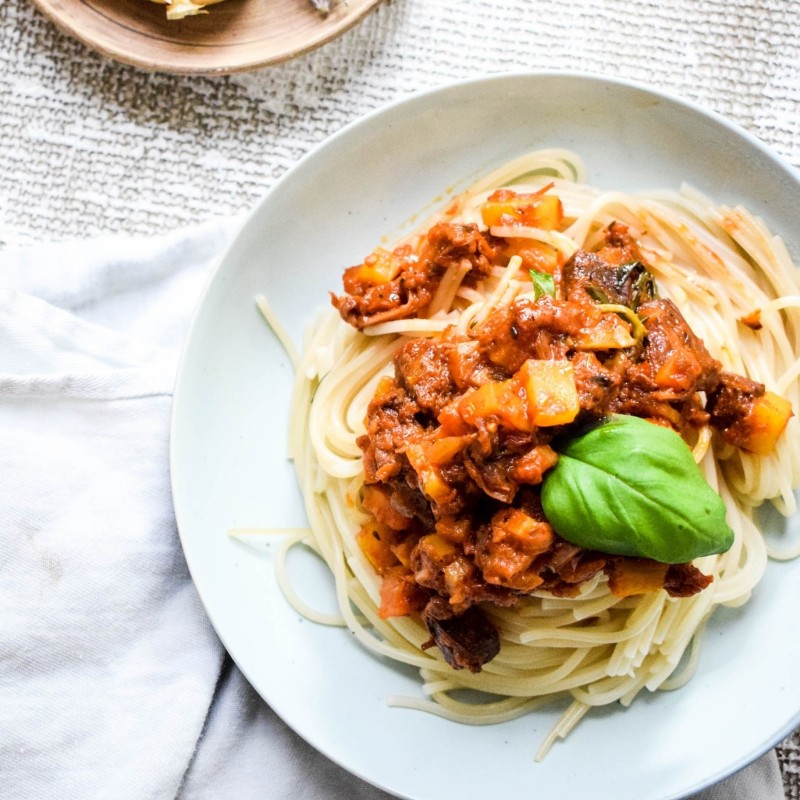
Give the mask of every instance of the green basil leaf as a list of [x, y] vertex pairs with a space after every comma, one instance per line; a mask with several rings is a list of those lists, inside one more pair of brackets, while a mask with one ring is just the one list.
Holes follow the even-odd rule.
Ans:
[[555, 298], [555, 283], [552, 275], [545, 272], [539, 272], [532, 270], [528, 270], [534, 286], [535, 299], [537, 300], [544, 295], [549, 295]]
[[582, 435], [567, 441], [559, 450], [559, 461], [544, 479], [541, 498], [545, 514], [557, 533], [572, 544], [606, 553], [649, 558], [666, 563], [684, 563], [699, 557], [726, 551], [733, 543], [733, 533], [726, 521], [726, 510], [722, 499], [708, 484], [694, 460], [690, 449], [674, 431], [632, 416], [614, 415]]

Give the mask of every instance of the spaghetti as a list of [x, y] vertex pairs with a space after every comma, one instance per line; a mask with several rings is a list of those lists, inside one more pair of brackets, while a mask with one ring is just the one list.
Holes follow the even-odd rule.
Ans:
[[[382, 388], [391, 382], [397, 354], [412, 341], [465, 340], [515, 303], [535, 303], [555, 285], [547, 282], [579, 253], [603, 251], [614, 225], [626, 231], [663, 298], [674, 304], [722, 369], [761, 384], [796, 409], [800, 406], [798, 346], [800, 342], [800, 288], [796, 270], [784, 244], [743, 208], [719, 208], [687, 186], [678, 193], [626, 193], [588, 187], [580, 158], [569, 151], [545, 150], [515, 160], [473, 185], [392, 252], [378, 251], [361, 265], [377, 284], [390, 285], [400, 263], [408, 278], [400, 304], [407, 306], [400, 316], [377, 303], [376, 313], [361, 313], [347, 297], [335, 299], [340, 312], [323, 313], [309, 330], [297, 374], [289, 437], [309, 520], [311, 545], [327, 563], [334, 578], [342, 620], [322, 619], [345, 624], [367, 649], [421, 670], [423, 698], [391, 698], [392, 705], [422, 709], [462, 722], [483, 724], [510, 720], [556, 698], [572, 699], [540, 753], [569, 732], [590, 708], [618, 701], [627, 706], [640, 691], [675, 688], [688, 681], [696, 663], [698, 635], [716, 606], [744, 604], [763, 575], [768, 555], [795, 557], [798, 552], [771, 553], [753, 520], [753, 509], [768, 499], [787, 517], [796, 511], [794, 488], [800, 481], [800, 436], [794, 415], [766, 454], [749, 453], [703, 423], [683, 428], [704, 478], [724, 501], [734, 540], [728, 550], [692, 560], [711, 584], [677, 597], [663, 589], [629, 594], [611, 591], [608, 571], [599, 570], [567, 591], [563, 584], [514, 592], [514, 603], [481, 603], [482, 610], [499, 636], [499, 651], [474, 670], [452, 668], [416, 612], [403, 616], [386, 615], [381, 576], [355, 534], [376, 521], [364, 504], [366, 418]], [[504, 260], [491, 259], [477, 277], [462, 258], [443, 268], [432, 286], [414, 283], [420, 255], [431, 230], [439, 223], [455, 223], [483, 232]], [[501, 213], [487, 222], [487, 205], [520, 197], [557, 199], [561, 210], [556, 224]], [[641, 338], [639, 315], [604, 298], [596, 298], [618, 341], [613, 347], [633, 347]], [[486, 702], [460, 700], [461, 689], [482, 691]], [[705, 412], [700, 406], [691, 411], [700, 419]]]

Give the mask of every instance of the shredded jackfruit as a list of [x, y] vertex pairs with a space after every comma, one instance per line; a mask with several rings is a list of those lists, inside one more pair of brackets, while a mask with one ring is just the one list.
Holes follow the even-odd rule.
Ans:
[[151, 0], [154, 2], [167, 5], [166, 15], [169, 20], [174, 20], [193, 15], [207, 13], [204, 9], [205, 7], [222, 1], [223, 0]]

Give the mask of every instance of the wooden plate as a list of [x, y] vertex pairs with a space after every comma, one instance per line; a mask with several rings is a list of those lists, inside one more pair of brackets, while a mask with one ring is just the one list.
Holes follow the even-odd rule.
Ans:
[[165, 6], [143, 0], [33, 0], [39, 9], [61, 29], [107, 57], [148, 70], [181, 74], [222, 74], [249, 70], [287, 60], [316, 48], [348, 30], [381, 0], [349, 0], [337, 4], [327, 16], [321, 16], [309, 0], [229, 0], [209, 7], [209, 13], [172, 21], [165, 19]]

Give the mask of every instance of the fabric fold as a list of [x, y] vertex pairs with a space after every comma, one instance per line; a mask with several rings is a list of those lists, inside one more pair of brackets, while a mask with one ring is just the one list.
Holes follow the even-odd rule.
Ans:
[[[222, 241], [207, 246], [222, 230], [207, 228], [166, 241], [135, 242], [141, 260], [117, 270], [114, 314], [104, 307], [95, 277], [111, 269], [104, 259], [82, 274], [83, 293], [72, 290], [69, 310], [46, 302], [49, 284], [39, 273], [47, 248], [0, 254], [0, 268], [7, 286], [0, 292], [0, 509], [0, 700], [5, 723], [0, 728], [0, 759], [4, 797], [139, 798], [175, 796], [194, 751], [211, 704], [224, 653], [193, 586], [180, 547], [171, 504], [168, 453], [171, 395], [178, 358], [174, 334], [177, 322], [181, 336]], [[98, 249], [89, 242], [64, 247], [57, 262], [78, 272]], [[163, 307], [163, 284], [192, 283], [198, 288], [173, 307]], [[109, 241], [109, 251], [125, 252], [128, 241]], [[8, 285], [15, 268], [19, 283], [40, 297]], [[152, 261], [162, 267], [142, 280]], [[206, 258], [197, 258], [205, 237]], [[121, 322], [116, 329], [97, 320]], [[73, 312], [87, 310], [90, 321]]]

